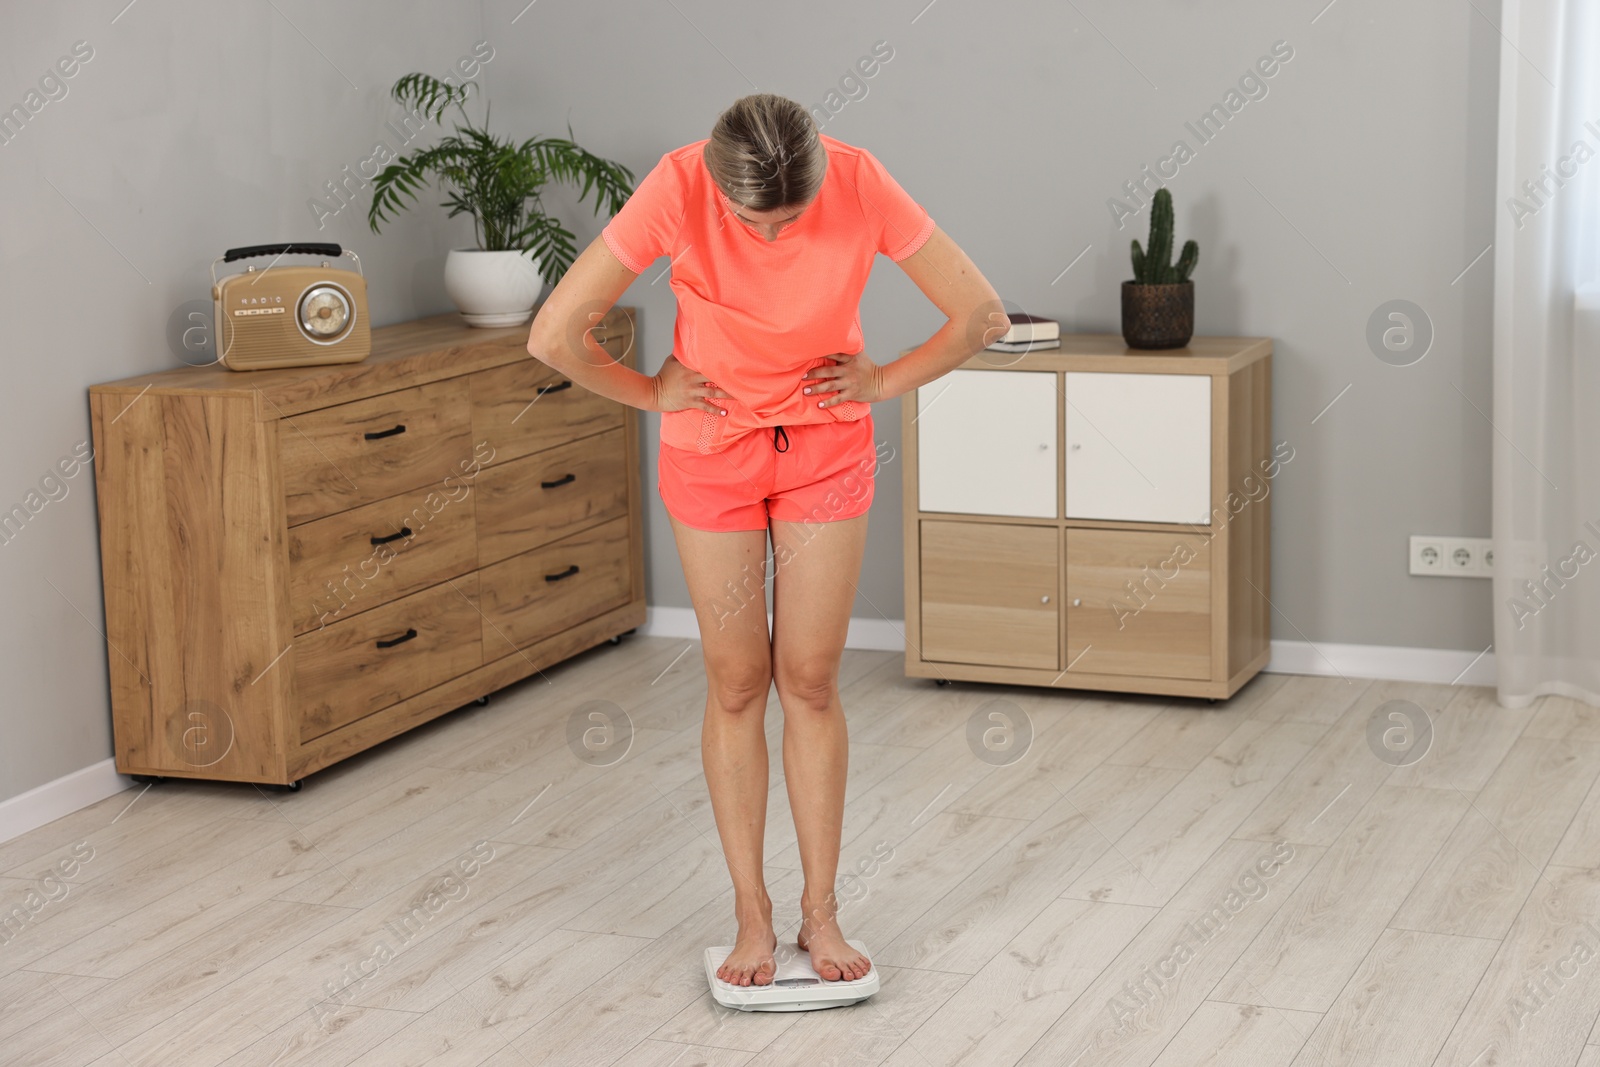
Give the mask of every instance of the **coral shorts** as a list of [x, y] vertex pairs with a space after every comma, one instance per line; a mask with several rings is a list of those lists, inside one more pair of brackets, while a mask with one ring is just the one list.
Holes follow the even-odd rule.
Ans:
[[764, 428], [745, 433], [720, 452], [704, 454], [662, 444], [658, 464], [658, 491], [669, 514], [687, 526], [706, 531], [725, 532], [768, 529], [769, 520], [815, 523], [851, 519], [867, 512], [874, 496], [877, 457], [871, 413], [855, 420]]

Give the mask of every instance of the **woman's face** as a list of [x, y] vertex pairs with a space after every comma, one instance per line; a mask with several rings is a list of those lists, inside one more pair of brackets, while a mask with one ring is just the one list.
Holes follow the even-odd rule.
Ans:
[[725, 210], [743, 224], [756, 231], [769, 242], [775, 240], [781, 232], [799, 218], [811, 202], [765, 211], [758, 211], [741, 205], [721, 193]]

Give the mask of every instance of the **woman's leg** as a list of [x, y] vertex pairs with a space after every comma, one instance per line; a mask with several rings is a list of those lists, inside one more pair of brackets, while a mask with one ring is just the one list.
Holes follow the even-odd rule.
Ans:
[[703, 766], [718, 831], [734, 888], [738, 934], [734, 949], [717, 973], [719, 978], [737, 985], [770, 984], [775, 970], [775, 937], [763, 870], [763, 842], [769, 777], [764, 715], [772, 679], [765, 592], [766, 531], [710, 532], [689, 527], [670, 517], [701, 636], [709, 689], [702, 733]]
[[837, 900], [834, 891], [839, 861], [848, 756], [848, 732], [838, 690], [839, 666], [862, 562], [868, 517], [864, 514], [852, 519], [809, 524], [774, 520], [771, 524], [775, 570], [772, 650], [774, 678], [784, 713], [783, 764], [804, 874], [800, 943], [810, 952], [813, 969], [825, 980], [849, 980], [866, 975], [871, 961], [846, 943], [836, 920]]

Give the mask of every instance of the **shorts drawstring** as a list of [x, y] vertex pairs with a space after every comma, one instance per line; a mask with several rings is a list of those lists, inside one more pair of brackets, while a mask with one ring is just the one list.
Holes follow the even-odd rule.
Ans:
[[[779, 452], [785, 452], [789, 450], [789, 439], [783, 426], [779, 425], [774, 427], [773, 444], [775, 450]], [[779, 448], [778, 443], [780, 436], [783, 441], [783, 447]]]

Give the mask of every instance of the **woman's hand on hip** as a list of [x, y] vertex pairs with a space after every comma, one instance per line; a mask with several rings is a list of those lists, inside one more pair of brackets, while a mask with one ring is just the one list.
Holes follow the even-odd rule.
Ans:
[[698, 409], [722, 415], [727, 415], [726, 404], [715, 403], [730, 396], [698, 372], [687, 367], [677, 360], [675, 355], [669, 354], [658, 373], [653, 377], [655, 402], [652, 410], [663, 412]]
[[802, 377], [804, 393], [819, 398], [818, 407], [829, 408], [849, 399], [869, 404], [883, 398], [880, 368], [864, 351], [856, 354], [835, 353], [826, 357], [834, 362], [809, 369]]

